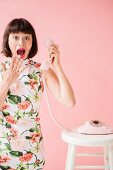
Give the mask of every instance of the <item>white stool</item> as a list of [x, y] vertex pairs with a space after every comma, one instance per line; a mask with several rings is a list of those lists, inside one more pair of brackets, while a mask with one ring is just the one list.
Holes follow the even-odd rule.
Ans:
[[[67, 143], [68, 143], [68, 150], [66, 164], [65, 170], [84, 169], [98, 169], [113, 170], [113, 134], [105, 135], [89, 135], [79, 134], [75, 132], [63, 131], [62, 132], [61, 136], [63, 140]], [[76, 148], [77, 146], [81, 146], [98, 147], [103, 147], [104, 149], [104, 154], [100, 156], [104, 156], [104, 166], [85, 166], [83, 165], [79, 166], [75, 166], [75, 157], [79, 155], [79, 156], [83, 156], [82, 154], [80, 155], [76, 153]], [[99, 154], [91, 154], [94, 156], [99, 156]], [[91, 155], [86, 153], [84, 156], [89, 156]]]

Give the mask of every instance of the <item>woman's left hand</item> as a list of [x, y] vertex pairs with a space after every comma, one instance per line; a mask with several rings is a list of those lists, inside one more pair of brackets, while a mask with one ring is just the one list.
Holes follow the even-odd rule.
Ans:
[[49, 46], [48, 49], [48, 54], [49, 52], [48, 56], [48, 60], [51, 65], [55, 67], [56, 66], [60, 65], [60, 53], [58, 49], [58, 45], [54, 44], [53, 44]]

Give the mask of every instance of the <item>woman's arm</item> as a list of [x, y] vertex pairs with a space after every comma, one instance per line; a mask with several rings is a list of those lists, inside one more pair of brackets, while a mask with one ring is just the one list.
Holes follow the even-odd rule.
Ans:
[[58, 50], [58, 46], [54, 44], [49, 47], [49, 61], [52, 65], [54, 69], [54, 72], [51, 68], [45, 72], [46, 84], [49, 89], [59, 102], [60, 102], [65, 105], [69, 107], [71, 107], [75, 105], [75, 98], [73, 90], [60, 64], [59, 55], [60, 54]]

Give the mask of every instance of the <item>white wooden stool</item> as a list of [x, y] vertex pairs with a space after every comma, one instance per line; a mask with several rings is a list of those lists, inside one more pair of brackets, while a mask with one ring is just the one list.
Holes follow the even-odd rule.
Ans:
[[[64, 140], [67, 144], [68, 142], [68, 150], [66, 164], [65, 170], [84, 169], [98, 169], [113, 170], [113, 134], [103, 135], [89, 135], [79, 134], [76, 132], [62, 131], [61, 138], [62, 136], [63, 142]], [[103, 147], [104, 151], [103, 150], [104, 162], [104, 166], [95, 165], [93, 166], [83, 166], [85, 165], [78, 166], [76, 165], [75, 167], [75, 158], [78, 154], [77, 155], [76, 148], [77, 146], [81, 146], [98, 147]], [[90, 156], [87, 152], [85, 156]], [[93, 156], [99, 156], [98, 154], [94, 154]], [[81, 155], [82, 157], [82, 154]]]

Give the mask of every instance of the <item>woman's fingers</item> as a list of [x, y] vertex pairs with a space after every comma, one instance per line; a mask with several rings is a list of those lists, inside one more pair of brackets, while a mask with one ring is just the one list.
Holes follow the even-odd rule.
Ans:
[[22, 65], [23, 61], [22, 59], [18, 64], [17, 69], [18, 73], [20, 74], [25, 68], [24, 66], [22, 69]]
[[49, 46], [48, 49], [48, 59], [51, 64], [55, 65], [60, 63], [60, 62], [59, 58], [60, 54], [58, 47], [58, 45], [57, 44], [53, 44]]
[[58, 51], [58, 45], [57, 44], [53, 44], [49, 46], [48, 49], [48, 50], [52, 50], [53, 49], [57, 51]]
[[23, 62], [19, 57], [14, 57], [12, 60], [11, 66], [10, 69], [14, 71], [18, 72]]
[[16, 60], [16, 57], [12, 57], [11, 63], [9, 68], [12, 69]]
[[55, 45], [51, 45], [48, 49], [48, 51], [50, 55], [53, 54], [59, 54], [58, 45], [54, 44]]

